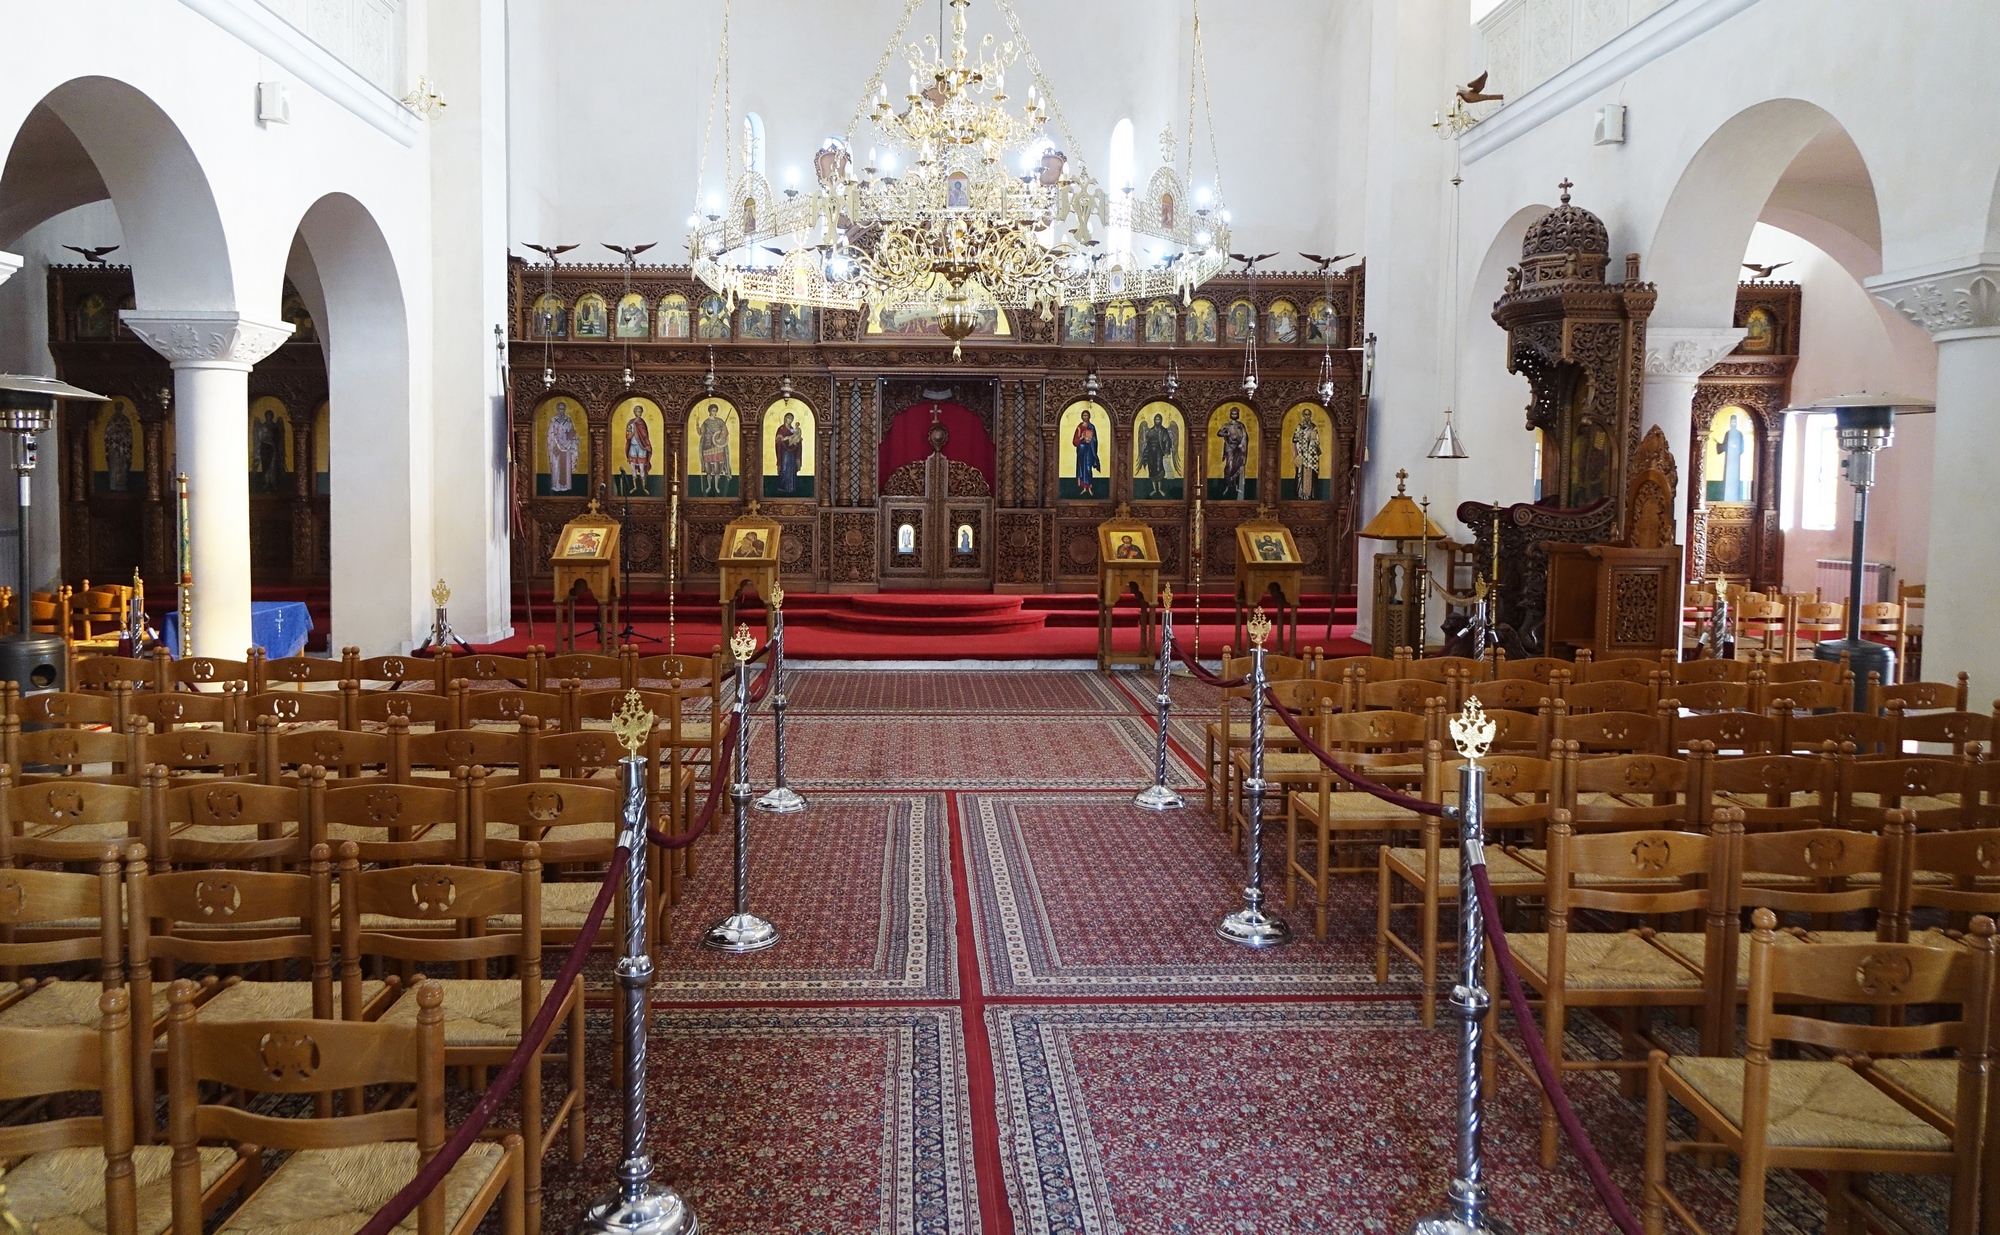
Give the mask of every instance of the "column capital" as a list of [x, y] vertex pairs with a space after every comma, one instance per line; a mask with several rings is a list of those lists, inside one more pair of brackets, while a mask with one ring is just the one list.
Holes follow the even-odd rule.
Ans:
[[1659, 378], [1692, 380], [1699, 377], [1732, 351], [1748, 332], [1744, 328], [1680, 327], [1648, 324], [1646, 334], [1645, 377], [1649, 379]]
[[1984, 253], [1967, 258], [1951, 260], [1867, 278], [1864, 284], [1870, 292], [1929, 333], [1936, 342], [1965, 338], [2000, 336], [2000, 254]]
[[22, 255], [10, 252], [0, 251], [0, 284], [4, 284], [9, 279], [25, 265], [25, 259]]
[[249, 318], [233, 310], [126, 310], [120, 312], [121, 321], [139, 338], [170, 361], [174, 368], [208, 368], [248, 370], [259, 360], [269, 355], [295, 331], [290, 323], [268, 323]]

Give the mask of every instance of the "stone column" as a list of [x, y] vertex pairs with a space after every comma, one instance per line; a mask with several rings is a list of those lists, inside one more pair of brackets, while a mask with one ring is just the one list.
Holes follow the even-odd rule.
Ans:
[[1866, 280], [1869, 290], [1930, 333], [1939, 350], [1923, 651], [1923, 677], [1950, 682], [1960, 670], [1971, 674], [1973, 711], [2000, 693], [2000, 643], [1993, 634], [1994, 615], [2000, 614], [2000, 551], [1996, 551], [1993, 530], [2000, 525], [2000, 489], [1992, 481], [1993, 429], [2000, 420], [2000, 261], [1986, 255], [1882, 275]]
[[189, 476], [194, 594], [193, 636], [196, 655], [241, 660], [250, 644], [250, 565], [248, 481], [248, 374], [255, 363], [275, 350], [292, 332], [290, 324], [257, 322], [232, 310], [124, 310], [120, 317], [135, 335], [169, 360], [175, 374], [176, 448], [179, 469]]
[[[1642, 389], [1642, 428], [1661, 427], [1678, 465], [1679, 481], [1674, 500], [1677, 536], [1685, 548], [1690, 537], [1699, 533], [1693, 526], [1689, 496], [1699, 482], [1700, 459], [1690, 450], [1692, 430], [1692, 404], [1699, 377], [1732, 351], [1747, 332], [1742, 328], [1678, 327], [1648, 324], [1646, 335], [1646, 363]], [[1685, 563], [1677, 578], [1686, 575]]]

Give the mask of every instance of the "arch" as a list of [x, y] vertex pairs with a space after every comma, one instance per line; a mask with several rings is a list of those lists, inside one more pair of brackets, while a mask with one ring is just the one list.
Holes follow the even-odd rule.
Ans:
[[[1510, 266], [1519, 263], [1525, 232], [1551, 208], [1539, 202], [1517, 210], [1499, 226], [1472, 276], [1461, 311], [1456, 424], [1469, 456], [1493, 464], [1481, 467], [1471, 490], [1459, 492], [1460, 475], [1456, 469], [1434, 469], [1428, 478], [1436, 510], [1451, 513], [1463, 496], [1510, 502], [1533, 500], [1540, 466], [1536, 436], [1525, 428], [1524, 411], [1531, 400], [1529, 384], [1524, 376], [1508, 371], [1507, 334], [1492, 318], [1493, 305], [1504, 292]], [[1387, 477], [1383, 485], [1392, 486], [1394, 477]]]
[[1783, 98], [1763, 101], [1732, 115], [1701, 146], [1677, 180], [1646, 253], [1649, 268], [1672, 275], [1662, 281], [1652, 320], [1677, 326], [1725, 325], [1731, 321], [1741, 261], [1753, 228], [1787, 169], [1807, 144], [1840, 121], [1819, 105], [1799, 99]]
[[[317, 274], [324, 315], [316, 322], [327, 362], [329, 416], [327, 454], [321, 469], [344, 480], [329, 495], [332, 638], [374, 652], [409, 646], [413, 633], [426, 627], [431, 565], [431, 419], [416, 414], [404, 282], [384, 232], [363, 203], [344, 193], [329, 193], [307, 208], [297, 228]], [[466, 452], [468, 459], [492, 459], [498, 444], [482, 441]]]
[[[39, 132], [55, 137], [49, 124], [34, 121], [38, 112], [53, 117], [88, 157], [118, 214], [124, 249], [120, 256], [133, 267], [135, 302], [139, 309], [230, 310], [239, 306], [231, 253], [215, 197], [201, 164], [180, 128], [152, 98], [131, 85], [107, 77], [90, 76], [71, 79], [46, 94], [16, 135], [16, 143]], [[80, 202], [49, 199], [38, 204], [27, 200], [42, 187], [31, 182], [41, 177], [40, 169], [29, 168], [0, 182], [0, 216], [15, 215], [16, 234]], [[69, 196], [89, 192], [89, 186], [73, 176]]]

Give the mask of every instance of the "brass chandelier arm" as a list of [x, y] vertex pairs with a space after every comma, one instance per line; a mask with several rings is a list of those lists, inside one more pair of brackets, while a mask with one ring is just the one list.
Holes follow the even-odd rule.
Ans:
[[853, 144], [855, 135], [863, 118], [876, 98], [876, 91], [885, 84], [884, 75], [915, 13], [926, 0], [906, 0], [905, 8], [897, 25], [876, 63], [872, 74], [864, 84], [864, 92], [842, 137], [850, 148]]

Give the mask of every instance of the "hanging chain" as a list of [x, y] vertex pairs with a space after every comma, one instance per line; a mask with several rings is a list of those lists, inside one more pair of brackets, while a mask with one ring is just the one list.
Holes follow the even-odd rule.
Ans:
[[851, 151], [856, 133], [863, 117], [875, 99], [877, 90], [884, 84], [883, 75], [901, 43], [904, 34], [915, 13], [925, 0], [907, 0], [902, 16], [878, 60], [871, 76], [864, 84], [864, 91], [847, 128], [844, 139]]
[[1082, 153], [1082, 147], [1069, 127], [1051, 85], [1034, 53], [1017, 16], [1008, 0], [994, 0], [1020, 49], [1021, 59], [1028, 67], [1057, 126], [1067, 145], [1066, 155], [1077, 167], [1080, 172], [1087, 175], [1087, 165]]
[[[718, 58], [698, 161], [698, 173], [694, 188], [694, 210], [699, 217], [702, 207], [702, 193], [718, 97], [723, 98], [725, 109], [728, 83], [730, 0], [723, 1]], [[727, 117], [725, 113], [725, 147], [729, 141]], [[729, 151], [725, 150], [725, 177], [727, 180]]]
[[[1193, 75], [1198, 78], [1211, 151], [1212, 168], [1215, 181], [1215, 199], [1220, 210], [1225, 199], [1220, 174], [1220, 163], [1212, 111], [1212, 99], [1210, 94], [1205, 59], [1205, 50], [1199, 14], [1199, 0], [1192, 0], [1191, 70]], [[1189, 145], [1193, 145], [1192, 117], [1190, 122]], [[1192, 168], [1192, 155], [1190, 154], [1190, 175]]]

